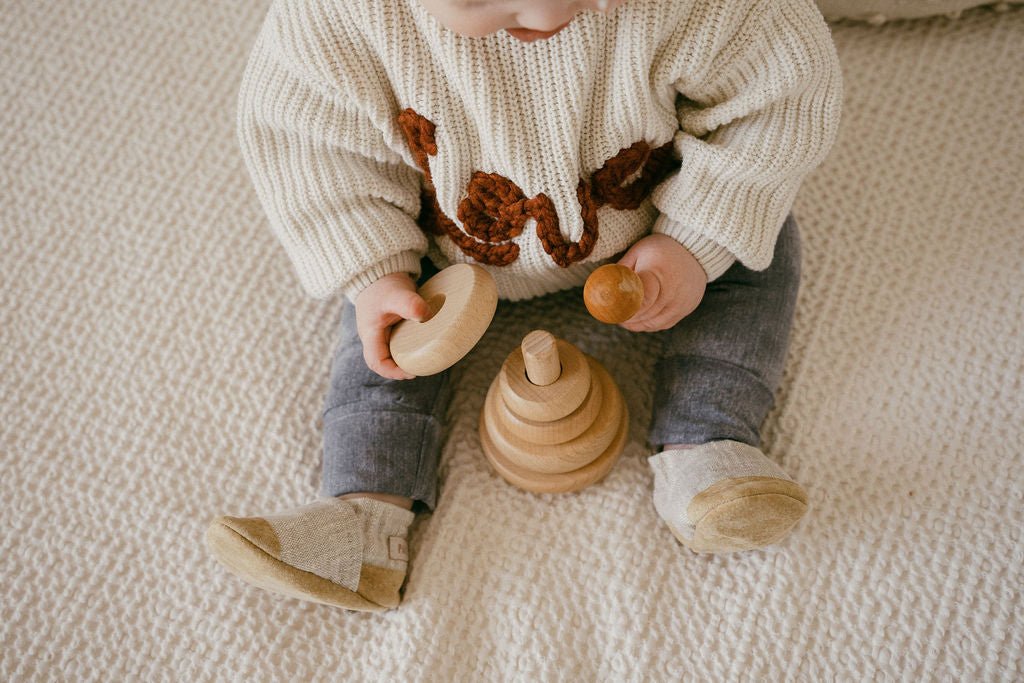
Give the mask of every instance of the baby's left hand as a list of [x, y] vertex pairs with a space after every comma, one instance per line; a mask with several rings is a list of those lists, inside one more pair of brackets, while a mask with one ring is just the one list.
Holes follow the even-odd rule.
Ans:
[[651, 234], [633, 244], [618, 263], [634, 270], [643, 282], [644, 296], [640, 310], [632, 317], [620, 325], [626, 329], [636, 332], [645, 331], [652, 332], [670, 328], [695, 309], [703, 298], [707, 282], [706, 273], [691, 252], [674, 239], [662, 234]]

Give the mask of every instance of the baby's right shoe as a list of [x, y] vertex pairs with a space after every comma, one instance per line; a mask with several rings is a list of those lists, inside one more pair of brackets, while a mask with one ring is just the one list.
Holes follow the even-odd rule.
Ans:
[[208, 528], [206, 538], [213, 555], [232, 572], [253, 585], [287, 596], [359, 611], [381, 611], [398, 606], [408, 563], [407, 537], [414, 513], [396, 505], [368, 498], [328, 498], [297, 508], [270, 515], [243, 518], [222, 516], [215, 519]]
[[654, 474], [654, 506], [671, 531], [682, 544], [695, 552], [716, 553], [750, 550], [776, 543], [790, 532], [807, 510], [807, 496], [802, 487], [790, 478], [779, 465], [767, 458], [758, 448], [734, 441], [724, 440], [710, 442], [686, 449], [666, 450], [648, 459]]

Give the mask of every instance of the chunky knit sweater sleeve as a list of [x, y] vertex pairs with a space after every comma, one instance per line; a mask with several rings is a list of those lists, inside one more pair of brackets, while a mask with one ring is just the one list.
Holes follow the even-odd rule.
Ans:
[[[681, 162], [680, 169], [653, 191], [652, 202], [661, 211], [652, 230], [676, 238], [696, 256], [713, 281], [737, 259], [755, 271], [770, 265], [778, 232], [806, 175], [824, 160], [838, 132], [841, 101], [841, 70], [827, 25], [812, 0], [759, 0], [730, 2], [694, 3], [694, 10], [672, 36], [676, 46], [656, 69], [660, 78], [668, 78], [678, 94], [677, 111], [680, 126], [673, 143]], [[712, 55], [711, 59], [693, 58], [700, 54]]]
[[[389, 113], [396, 108], [381, 67], [352, 25], [326, 13], [320, 3], [273, 3], [252, 51], [241, 84], [238, 105], [238, 135], [242, 153], [273, 231], [288, 253], [304, 288], [315, 297], [324, 298], [341, 289], [352, 299], [374, 280], [393, 272], [417, 274], [428, 243], [415, 221], [420, 208], [420, 178], [416, 171], [394, 148], [403, 143], [392, 136]], [[341, 54], [347, 61], [342, 65], [335, 60]]]

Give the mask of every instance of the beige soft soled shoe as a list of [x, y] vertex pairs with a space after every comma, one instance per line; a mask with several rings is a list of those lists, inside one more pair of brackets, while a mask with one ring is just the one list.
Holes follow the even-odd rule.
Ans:
[[361, 611], [381, 611], [398, 606], [408, 564], [407, 533], [415, 513], [389, 503], [363, 498], [342, 500], [331, 498], [276, 514], [244, 518], [223, 516], [215, 519], [208, 528], [206, 538], [213, 555], [232, 572], [253, 585], [291, 597]]
[[654, 503], [656, 510], [679, 541], [695, 552], [718, 553], [756, 549], [775, 543], [787, 535], [806, 512], [807, 496], [803, 489], [757, 448], [735, 441], [714, 441], [687, 449], [671, 450], [656, 454], [648, 460], [654, 473]]

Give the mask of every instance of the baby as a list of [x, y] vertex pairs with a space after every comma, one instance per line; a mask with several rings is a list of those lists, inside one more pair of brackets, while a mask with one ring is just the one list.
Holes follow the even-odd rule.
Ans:
[[805, 491], [759, 449], [759, 431], [781, 377], [799, 281], [799, 236], [790, 209], [801, 182], [825, 157], [836, 135], [841, 99], [840, 68], [826, 23], [810, 0], [275, 0], [254, 46], [239, 95], [239, 140], [261, 202], [305, 289], [316, 298], [345, 293], [341, 332], [325, 406], [322, 498], [306, 506], [257, 517], [219, 517], [206, 536], [215, 557], [250, 583], [282, 594], [356, 610], [376, 611], [398, 606], [408, 564], [407, 533], [416, 511], [434, 509], [444, 416], [451, 391], [447, 374], [413, 378], [393, 363], [388, 348], [389, 329], [399, 320], [428, 317], [428, 305], [416, 293], [416, 280], [455, 262], [477, 263], [493, 274], [501, 298], [512, 301], [551, 295], [567, 306], [583, 305], [579, 287], [597, 266], [613, 260], [636, 271], [645, 285], [642, 309], [621, 327], [659, 337], [651, 429], [654, 508], [678, 541], [696, 552], [725, 552], [763, 547], [784, 537], [807, 509]]

